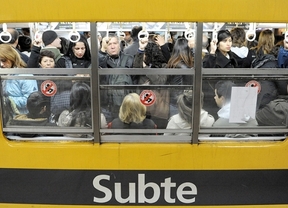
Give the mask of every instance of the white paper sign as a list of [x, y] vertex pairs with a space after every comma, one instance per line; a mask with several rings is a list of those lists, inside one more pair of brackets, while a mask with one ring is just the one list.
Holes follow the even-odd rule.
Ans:
[[257, 96], [257, 92], [258, 88], [256, 87], [232, 87], [230, 113], [229, 122], [232, 123], [245, 123], [250, 119], [255, 119], [256, 110]]

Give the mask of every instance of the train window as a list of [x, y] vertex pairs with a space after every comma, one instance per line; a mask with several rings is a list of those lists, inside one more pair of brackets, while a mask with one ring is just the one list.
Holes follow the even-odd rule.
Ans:
[[[13, 41], [9, 35], [16, 31], [33, 44], [30, 55], [25, 64], [15, 61], [22, 58], [17, 53], [12, 61], [6, 54], [16, 54], [6, 44], [0, 44], [0, 54], [1, 68], [8, 68], [1, 70], [2, 90], [1, 102], [3, 131], [10, 140], [74, 140], [104, 143], [109, 142], [169, 142], [192, 143], [229, 140], [265, 140], [267, 135], [275, 140], [281, 140], [286, 137], [286, 120], [287, 72], [283, 69], [285, 62], [279, 68], [277, 57], [285, 46], [284, 33], [278, 23], [275, 29], [272, 24], [226, 23], [218, 23], [116, 22], [82, 23], [59, 22], [57, 23], [29, 23], [29, 33], [25, 35], [21, 27], [12, 24], [2, 25], [1, 39], [2, 43]], [[17, 47], [22, 56], [25, 52], [24, 39]], [[272, 40], [271, 44], [263, 45], [265, 39]]]

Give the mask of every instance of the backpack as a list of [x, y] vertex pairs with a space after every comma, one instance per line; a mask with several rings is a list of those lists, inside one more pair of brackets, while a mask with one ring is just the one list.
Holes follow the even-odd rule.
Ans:
[[262, 55], [257, 55], [255, 59], [253, 60], [251, 64], [251, 68], [277, 68], [278, 66], [277, 58], [274, 55], [270, 54], [264, 54]]
[[275, 99], [269, 103], [264, 107], [256, 112], [256, 119], [258, 123], [259, 126], [288, 126], [288, 100], [284, 99]]

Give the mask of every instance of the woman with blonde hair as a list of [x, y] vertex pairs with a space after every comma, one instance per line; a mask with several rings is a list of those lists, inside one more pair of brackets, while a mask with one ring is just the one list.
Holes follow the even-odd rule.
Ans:
[[115, 119], [110, 123], [109, 124], [109, 128], [116, 129], [152, 129], [157, 128], [155, 124], [151, 119], [147, 119], [146, 116], [146, 106], [141, 103], [139, 94], [134, 93], [130, 93], [124, 97], [122, 104], [119, 111], [119, 117]]
[[[26, 109], [27, 100], [28, 96], [33, 92], [38, 90], [37, 84], [36, 80], [28, 80], [8, 79], [3, 81], [3, 90], [4, 96], [8, 97], [11, 101], [12, 102], [14, 103], [21, 114], [27, 114], [28, 112], [27, 107]], [[22, 68], [26, 67], [26, 63], [21, 59], [19, 53], [11, 46], [7, 44], [0, 44], [0, 58], [1, 68]], [[30, 74], [25, 74], [25, 76], [33, 76]], [[18, 74], [19, 77], [22, 74]]]

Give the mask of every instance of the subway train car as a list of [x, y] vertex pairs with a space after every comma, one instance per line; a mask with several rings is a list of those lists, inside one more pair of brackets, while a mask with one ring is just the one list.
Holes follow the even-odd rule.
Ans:
[[[1, 44], [10, 44], [13, 39], [8, 29], [13, 28], [20, 32], [26, 27], [33, 44], [43, 41], [46, 30], [52, 30], [60, 37], [64, 37], [74, 53], [82, 33], [89, 34], [91, 65], [85, 68], [33, 68], [7, 67], [8, 51], [3, 53], [0, 43], [1, 109], [0, 163], [0, 207], [6, 208], [86, 207], [252, 207], [288, 207], [288, 146], [286, 118], [288, 114], [285, 105], [287, 92], [280, 94], [277, 83], [288, 87], [288, 71], [284, 68], [204, 68], [204, 48], [209, 57], [209, 42], [217, 39], [219, 31], [227, 31], [235, 27], [244, 28], [247, 43], [256, 42], [261, 31], [268, 29], [284, 43], [288, 37], [287, 16], [287, 1], [237, 1], [221, 2], [217, 0], [204, 1], [188, 0], [163, 2], [148, 0], [141, 2], [98, 1], [88, 0], [81, 2], [65, 1], [35, 2], [31, 0], [21, 1], [17, 0], [12, 3], [2, 3], [0, 15], [1, 32], [0, 37]], [[136, 67], [135, 61], [139, 53], [144, 53], [146, 59], [149, 44], [161, 51], [160, 40], [164, 41], [171, 55], [178, 39], [185, 40], [193, 55], [193, 66], [184, 68], [167, 67], [167, 58], [162, 68], [151, 62], [140, 60], [140, 67]], [[64, 101], [69, 102], [56, 117], [45, 117], [46, 124], [40, 124], [36, 118], [29, 117], [36, 107], [28, 106], [32, 96], [21, 95], [24, 101], [23, 112], [19, 110], [17, 99], [7, 88], [9, 83], [26, 83], [25, 80], [37, 83], [38, 96], [33, 102], [39, 101], [41, 96], [47, 100], [41, 108], [52, 112]], [[218, 119], [219, 108], [216, 104], [215, 83], [230, 81], [240, 84], [231, 88], [231, 107], [227, 125], [218, 126], [212, 123]], [[122, 119], [125, 99], [130, 93], [134, 93], [135, 102], [140, 103], [135, 112], [143, 108], [146, 113], [144, 118], [133, 126]], [[134, 37], [134, 42], [147, 43], [146, 49], [137, 46], [136, 56], [131, 56], [130, 65], [122, 65], [120, 61], [107, 64], [110, 58], [120, 60], [128, 46], [124, 44], [121, 52], [120, 43], [127, 43], [127, 35]], [[179, 105], [181, 97], [187, 99], [184, 103], [189, 110], [186, 116], [192, 119], [188, 126], [166, 128], [175, 112], [182, 118]], [[263, 108], [269, 107], [270, 103], [277, 101], [279, 105], [272, 107], [260, 125], [256, 116], [260, 109], [257, 103], [260, 96], [272, 99]], [[136, 78], [142, 77], [148, 79], [146, 83], [134, 82], [109, 82], [110, 78]], [[169, 78], [178, 76], [188, 78], [191, 82], [183, 84], [168, 82]], [[209, 126], [203, 119], [202, 108], [215, 119]], [[262, 94], [267, 88], [266, 83], [273, 83], [277, 92]], [[75, 110], [73, 102], [88, 105], [88, 110]], [[119, 114], [123, 127], [112, 127]], [[141, 126], [145, 119], [154, 122], [149, 128]], [[178, 106], [174, 108], [171, 103], [175, 94]], [[164, 81], [154, 82], [152, 77], [163, 77]], [[27, 86], [17, 85], [23, 94]], [[251, 120], [256, 121], [256, 125], [244, 125]], [[105, 43], [104, 53], [102, 60], [100, 51]], [[138, 28], [137, 35], [133, 34], [134, 25]], [[49, 43], [55, 40], [55, 35]], [[143, 64], [150, 66], [142, 68]]]

